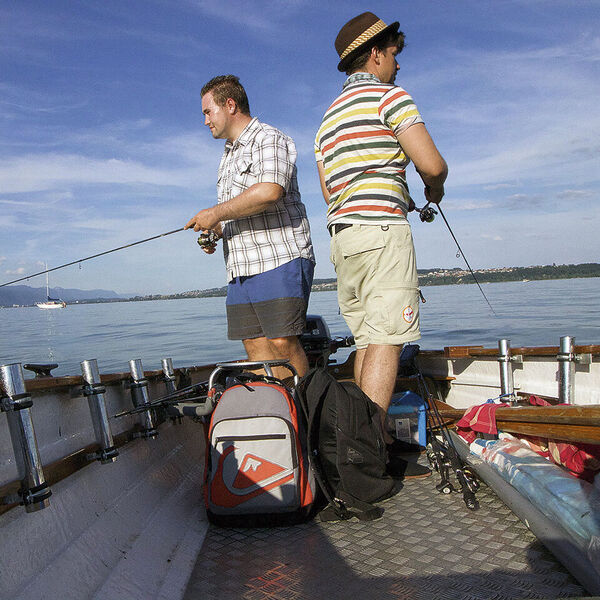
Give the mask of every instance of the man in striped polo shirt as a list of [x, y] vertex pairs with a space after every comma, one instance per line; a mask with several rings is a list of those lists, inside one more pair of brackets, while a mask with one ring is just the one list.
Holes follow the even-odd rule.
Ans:
[[[419, 340], [419, 294], [415, 254], [407, 213], [413, 206], [404, 171], [411, 159], [425, 186], [425, 200], [438, 204], [443, 197], [447, 166], [434, 144], [410, 95], [394, 82], [399, 67], [395, 57], [403, 49], [404, 37], [397, 21], [389, 26], [368, 11], [344, 24], [336, 39], [335, 46], [340, 58], [338, 69], [348, 75], [342, 91], [325, 113], [315, 141], [315, 150], [322, 191], [328, 205], [327, 226], [332, 236], [331, 257], [338, 277], [338, 298], [341, 311], [356, 340], [355, 378], [358, 385], [379, 407], [383, 423], [393, 392], [402, 344]], [[389, 467], [390, 472], [405, 469], [405, 475], [409, 474], [405, 463], [399, 468]], [[390, 451], [394, 449], [391, 436], [385, 432]]]

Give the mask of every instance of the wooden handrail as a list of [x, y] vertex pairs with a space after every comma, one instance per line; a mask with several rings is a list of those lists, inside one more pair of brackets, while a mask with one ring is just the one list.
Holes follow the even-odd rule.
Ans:
[[[36, 392], [51, 391], [63, 388], [82, 386], [86, 384], [82, 376], [58, 376], [56, 377], [39, 377], [25, 380], [25, 388], [28, 393]], [[124, 382], [131, 382], [131, 374], [127, 372], [100, 375], [102, 385], [112, 385]], [[214, 363], [210, 365], [194, 366], [174, 369], [175, 374], [179, 374], [183, 372], [194, 373], [206, 371], [210, 373], [215, 367]], [[164, 374], [162, 370], [151, 370], [144, 372], [144, 377], [151, 381], [159, 380]]]
[[[498, 357], [498, 348], [485, 348], [482, 346], [449, 346], [444, 348], [444, 356], [447, 358], [459, 358]], [[512, 355], [535, 356], [545, 357], [548, 356], [556, 356], [560, 351], [559, 346], [553, 346], [549, 347], [514, 347], [510, 349]], [[580, 345], [574, 347], [573, 353], [577, 354], [587, 354], [600, 355], [600, 345]]]

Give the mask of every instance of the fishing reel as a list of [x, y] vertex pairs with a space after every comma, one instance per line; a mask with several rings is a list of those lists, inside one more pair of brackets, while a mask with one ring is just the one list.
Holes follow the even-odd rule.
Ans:
[[434, 221], [435, 217], [438, 213], [434, 208], [430, 206], [431, 202], [427, 202], [425, 206], [421, 208], [415, 207], [415, 211], [419, 213], [420, 220], [423, 222], [430, 223]]
[[198, 245], [204, 249], [214, 249], [219, 239], [219, 237], [217, 233], [211, 230], [209, 231], [201, 233], [197, 240]]

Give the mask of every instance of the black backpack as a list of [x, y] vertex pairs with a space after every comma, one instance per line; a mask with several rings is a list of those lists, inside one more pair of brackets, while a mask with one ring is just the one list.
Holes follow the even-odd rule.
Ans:
[[383, 515], [383, 509], [373, 504], [392, 496], [397, 490], [397, 482], [386, 474], [386, 451], [377, 407], [357, 385], [351, 382], [338, 382], [326, 369], [318, 368], [310, 371], [299, 383], [295, 392], [299, 403], [305, 412], [308, 436], [307, 443], [308, 453], [317, 482], [329, 504], [320, 514], [321, 520], [344, 520], [355, 516], [362, 520], [373, 520]]

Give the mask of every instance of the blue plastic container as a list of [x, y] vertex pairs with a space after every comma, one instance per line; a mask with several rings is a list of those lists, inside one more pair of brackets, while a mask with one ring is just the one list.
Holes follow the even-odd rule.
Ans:
[[393, 396], [387, 415], [387, 428], [391, 435], [397, 439], [412, 444], [417, 444], [421, 446], [426, 446], [426, 402], [417, 394], [410, 391], [406, 391]]

